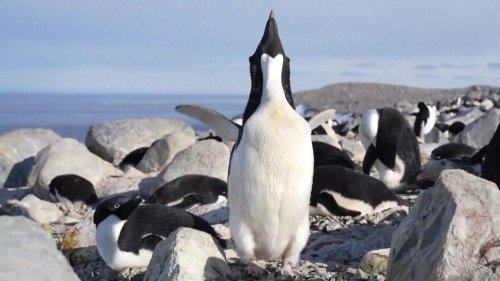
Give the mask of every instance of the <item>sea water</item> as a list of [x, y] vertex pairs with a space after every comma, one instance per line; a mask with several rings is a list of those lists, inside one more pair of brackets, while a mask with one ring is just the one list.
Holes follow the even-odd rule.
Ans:
[[230, 119], [243, 112], [248, 96], [240, 95], [210, 95], [182, 94], [176, 95], [126, 94], [0, 94], [0, 134], [19, 128], [48, 128], [53, 130], [62, 137], [68, 137], [83, 141], [91, 125], [123, 119], [140, 118], [165, 118], [182, 120], [193, 126], [194, 130], [207, 130], [208, 128], [201, 123], [175, 111], [175, 107], [180, 104], [197, 104], [207, 106], [220, 112]]

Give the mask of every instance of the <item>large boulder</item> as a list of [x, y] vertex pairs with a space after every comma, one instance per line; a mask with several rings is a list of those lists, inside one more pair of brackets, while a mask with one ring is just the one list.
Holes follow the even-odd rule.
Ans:
[[156, 172], [161, 170], [165, 168], [174, 158], [179, 152], [185, 149], [190, 146], [196, 142], [196, 138], [192, 135], [188, 135], [180, 132], [175, 132], [165, 136], [155, 141], [147, 151], [140, 162], [136, 167], [139, 170], [145, 173]]
[[435, 187], [421, 193], [414, 208], [394, 233], [392, 237], [391, 250], [388, 265], [387, 280], [452, 280], [456, 281], [467, 280], [500, 280], [500, 247], [500, 218], [497, 213], [500, 208], [500, 190], [492, 183], [460, 170], [444, 170]]
[[222, 180], [227, 181], [230, 153], [229, 148], [223, 143], [211, 139], [198, 142], [177, 154], [173, 160], [163, 171], [159, 173], [156, 179], [156, 186], [158, 187], [172, 180], [184, 175], [191, 174], [200, 174], [218, 178]]
[[39, 151], [48, 145], [61, 139], [61, 137], [49, 129], [20, 129], [5, 133], [0, 135], [0, 187], [20, 187], [26, 185], [26, 181], [34, 162], [34, 158]]
[[188, 281], [226, 280], [226, 276], [231, 272], [221, 248], [210, 234], [189, 228], [181, 228], [170, 234], [168, 238], [158, 244], [155, 249], [147, 270], [144, 276], [144, 281]]
[[38, 197], [45, 200], [50, 200], [49, 187], [51, 180], [57, 176], [68, 174], [74, 174], [83, 177], [92, 183], [94, 187], [99, 187], [108, 176], [119, 176], [123, 173], [114, 167], [109, 163], [90, 153], [86, 147], [77, 141], [72, 139], [62, 139], [60, 141], [48, 146], [38, 153], [35, 160], [35, 164], [28, 179], [28, 186], [32, 187], [33, 193]]
[[478, 149], [489, 143], [497, 127], [500, 122], [500, 109], [496, 108], [493, 108], [484, 115], [466, 126], [460, 135], [460, 142], [469, 145]]
[[127, 119], [112, 122], [94, 125], [91, 127], [86, 137], [85, 143], [89, 150], [105, 160], [110, 162], [117, 166], [131, 152], [144, 147], [150, 147], [153, 142], [163, 136], [176, 132], [180, 132], [194, 136], [194, 130], [187, 124], [181, 121], [164, 119]]
[[0, 248], [3, 252], [0, 256], [0, 280], [40, 280], [63, 281], [77, 281], [79, 279], [60, 251], [58, 251], [55, 243], [52, 237], [34, 222], [23, 217], [0, 216], [0, 227], [2, 230], [0, 233]]

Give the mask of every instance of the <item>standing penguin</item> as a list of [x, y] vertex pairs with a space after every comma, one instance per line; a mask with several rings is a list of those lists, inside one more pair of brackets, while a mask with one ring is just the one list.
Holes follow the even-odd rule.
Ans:
[[99, 204], [94, 214], [94, 222], [96, 226], [96, 246], [101, 257], [110, 268], [117, 270], [129, 267], [140, 267], [148, 265], [156, 245], [179, 227], [188, 227], [209, 233], [225, 248], [225, 241], [221, 240], [208, 222], [183, 210], [158, 204], [144, 205], [139, 205], [142, 200], [135, 196], [120, 195], [109, 198]]
[[412, 129], [404, 117], [398, 110], [388, 107], [380, 109], [373, 109], [366, 111], [363, 115], [359, 128], [359, 137], [367, 150], [363, 162], [363, 172], [369, 175], [371, 167], [375, 164], [380, 176], [380, 180], [393, 190], [400, 188], [403, 184], [412, 182], [421, 170], [420, 155], [418, 141]]
[[437, 117], [437, 110], [435, 106], [430, 106], [420, 101], [418, 104], [419, 111], [411, 115], [417, 115], [414, 124], [414, 132], [417, 137], [423, 139], [425, 135], [429, 133], [433, 128], [436, 123]]
[[313, 152], [309, 124], [295, 111], [290, 86], [289, 58], [286, 56], [280, 40], [276, 23], [272, 11], [265, 27], [264, 34], [255, 52], [250, 58], [251, 90], [243, 118], [243, 125], [231, 157], [228, 180], [230, 216], [229, 223], [236, 249], [242, 262], [248, 265], [246, 269], [250, 274], [261, 275], [265, 269], [256, 262], [260, 260], [268, 260], [281, 259], [283, 263], [280, 271], [282, 275], [295, 276], [297, 272], [291, 268], [296, 264], [309, 236], [309, 202], [311, 191], [313, 172]]

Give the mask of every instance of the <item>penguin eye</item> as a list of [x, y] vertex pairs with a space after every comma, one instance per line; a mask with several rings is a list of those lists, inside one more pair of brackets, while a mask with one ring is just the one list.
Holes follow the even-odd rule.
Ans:
[[115, 204], [112, 206], [116, 209], [120, 207], [120, 204]]

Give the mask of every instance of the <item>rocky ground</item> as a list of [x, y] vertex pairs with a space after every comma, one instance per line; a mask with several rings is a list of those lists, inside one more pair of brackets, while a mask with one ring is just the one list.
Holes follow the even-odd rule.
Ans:
[[[175, 120], [152, 119], [148, 120], [126, 120], [96, 125], [91, 128], [84, 144], [72, 139], [63, 139], [48, 129], [18, 130], [0, 135], [0, 182], [5, 187], [0, 189], [0, 248], [7, 254], [0, 257], [0, 279], [38, 280], [40, 276], [51, 276], [50, 280], [226, 280], [280, 280], [275, 274], [280, 265], [276, 261], [265, 265], [269, 273], [259, 278], [247, 276], [233, 249], [227, 249], [222, 254], [212, 240], [193, 230], [180, 229], [159, 244], [148, 268], [133, 268], [118, 272], [107, 267], [100, 257], [95, 246], [95, 227], [92, 220], [95, 205], [51, 202], [48, 185], [56, 175], [77, 174], [89, 180], [96, 187], [97, 197], [102, 198], [120, 193], [138, 192], [145, 198], [163, 184], [182, 175], [192, 173], [208, 175], [226, 180], [231, 145], [213, 140], [197, 141], [197, 133], [186, 124]], [[431, 149], [448, 141], [448, 137], [435, 129], [421, 145], [421, 158], [426, 175], [437, 182], [435, 187], [425, 191], [417, 190], [397, 195], [409, 205], [387, 210], [380, 213], [354, 217], [311, 217], [310, 238], [297, 267], [301, 280], [410, 280], [418, 275], [421, 280], [498, 280], [500, 259], [500, 227], [496, 210], [500, 207], [500, 193], [494, 184], [467, 173], [453, 170], [442, 173], [445, 169], [457, 167], [444, 162], [428, 162]], [[498, 88], [476, 86], [464, 89], [440, 90], [427, 90], [396, 86], [364, 84], [338, 84], [314, 92], [295, 95], [295, 103], [320, 108], [332, 107], [343, 112], [360, 112], [373, 106], [395, 106], [407, 114], [422, 100], [452, 105], [455, 97], [463, 97], [456, 111], [451, 113], [444, 107], [439, 116], [440, 122], [450, 123], [461, 119], [467, 126], [456, 140], [478, 148], [488, 143], [500, 121], [500, 109], [496, 108], [500, 93]], [[213, 205], [198, 207], [188, 210], [201, 216], [211, 223], [222, 237], [229, 238], [227, 201]], [[352, 134], [323, 140], [344, 150], [358, 164], [363, 160], [364, 148]], [[121, 164], [129, 153], [143, 147], [148, 147], [147, 153], [134, 167]], [[40, 260], [31, 271], [22, 276], [12, 262], [26, 264], [28, 260]], [[26, 245], [27, 256], [18, 254], [19, 245]]]

